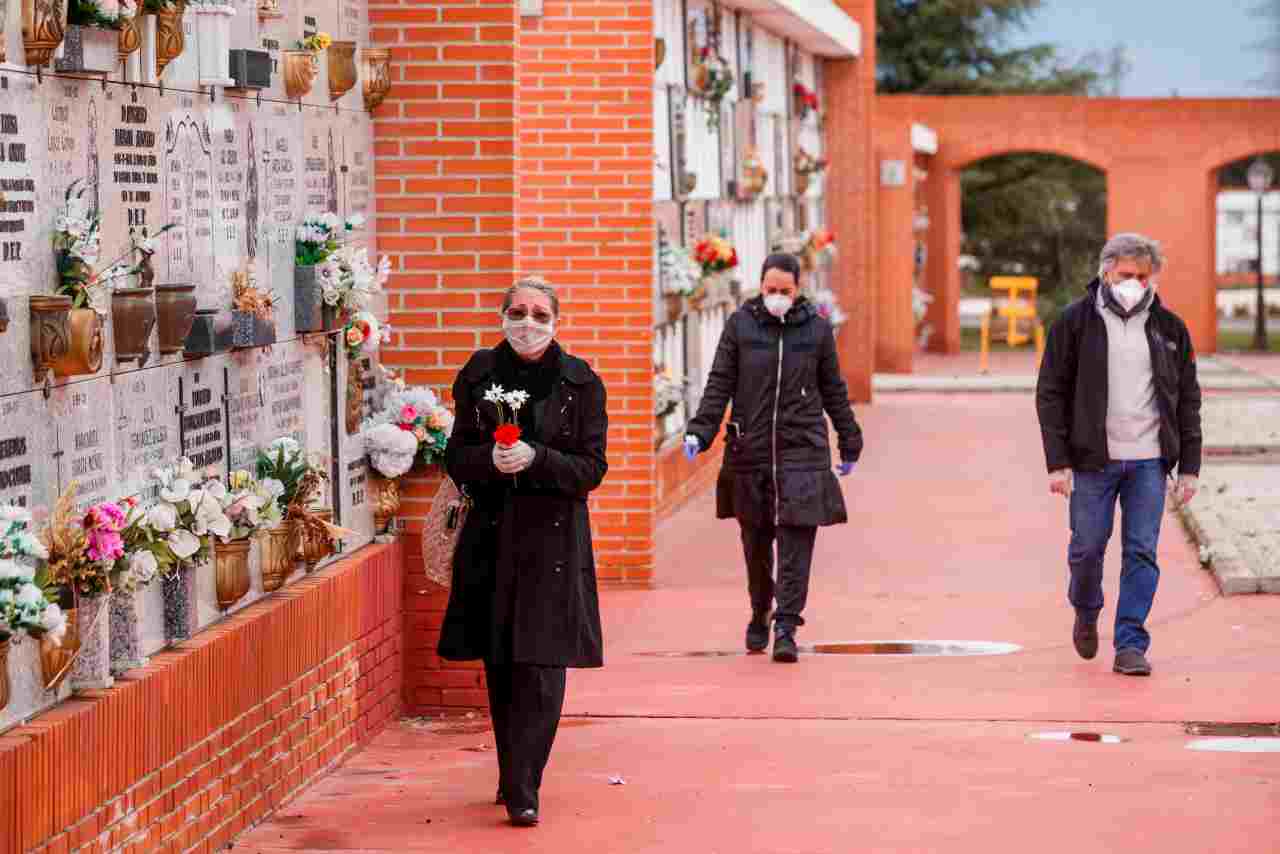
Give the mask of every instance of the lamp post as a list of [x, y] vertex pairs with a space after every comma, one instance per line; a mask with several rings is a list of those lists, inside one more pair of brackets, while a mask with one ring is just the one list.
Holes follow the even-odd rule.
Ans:
[[1264, 292], [1265, 286], [1265, 279], [1263, 267], [1263, 200], [1275, 177], [1273, 169], [1261, 158], [1256, 158], [1247, 169], [1247, 180], [1249, 188], [1258, 194], [1258, 206], [1257, 237], [1258, 259], [1255, 326], [1253, 344], [1253, 349], [1265, 352], [1268, 348]]

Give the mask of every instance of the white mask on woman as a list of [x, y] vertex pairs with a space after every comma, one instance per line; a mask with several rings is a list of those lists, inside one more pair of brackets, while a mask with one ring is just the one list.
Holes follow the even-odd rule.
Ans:
[[784, 294], [770, 294], [764, 297], [764, 306], [769, 313], [782, 320], [794, 304], [794, 299]]
[[522, 320], [516, 321], [504, 317], [502, 328], [507, 340], [515, 351], [522, 356], [538, 355], [547, 347], [554, 335], [554, 321], [544, 324], [536, 322], [532, 317], [526, 317]]

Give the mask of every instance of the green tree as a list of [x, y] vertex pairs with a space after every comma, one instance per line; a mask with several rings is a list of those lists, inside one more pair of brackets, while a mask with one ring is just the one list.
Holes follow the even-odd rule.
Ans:
[[[1117, 93], [1127, 70], [1123, 46], [1097, 52], [1071, 63], [1052, 44], [1010, 47], [1009, 35], [1026, 25], [1042, 5], [1042, 0], [877, 0], [877, 89], [884, 94], [909, 93], [937, 95], [1093, 95]], [[987, 277], [1002, 274], [1032, 275], [1040, 279], [1044, 313], [1052, 317], [1093, 275], [1097, 254], [1106, 238], [1106, 175], [1083, 163], [1045, 153], [1025, 152], [983, 160], [962, 173], [963, 252], [979, 261], [976, 279], [984, 291]], [[957, 259], [938, 259], [938, 263], [955, 263]]]

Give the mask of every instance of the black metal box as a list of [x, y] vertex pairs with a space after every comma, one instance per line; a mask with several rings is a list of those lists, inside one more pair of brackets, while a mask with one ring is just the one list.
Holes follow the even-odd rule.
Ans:
[[270, 55], [265, 51], [241, 49], [232, 49], [230, 53], [230, 73], [235, 82], [235, 89], [260, 89], [270, 87], [271, 63]]

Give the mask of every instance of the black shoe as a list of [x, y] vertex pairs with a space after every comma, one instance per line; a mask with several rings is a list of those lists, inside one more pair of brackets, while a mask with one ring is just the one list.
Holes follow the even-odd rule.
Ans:
[[769, 639], [769, 626], [771, 614], [767, 612], [764, 614], [754, 613], [747, 627], [745, 643], [748, 652], [762, 652], [768, 647]]
[[1116, 654], [1113, 671], [1124, 675], [1137, 676], [1149, 676], [1152, 671], [1151, 666], [1141, 651], [1133, 648], [1120, 649]]
[[1077, 610], [1073, 631], [1073, 641], [1075, 649], [1081, 658], [1088, 660], [1094, 658], [1097, 654], [1099, 642], [1097, 623], [1098, 613], [1089, 616]]
[[505, 797], [503, 792], [501, 788], [499, 787], [496, 792], [494, 803], [496, 805], [505, 805]]
[[796, 663], [798, 659], [798, 652], [794, 636], [794, 627], [780, 625], [776, 627], [773, 648], [772, 658], [774, 662], [785, 663]]
[[532, 827], [538, 825], [539, 821], [538, 811], [534, 807], [521, 810], [508, 810], [511, 824], [518, 827]]

